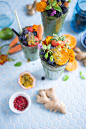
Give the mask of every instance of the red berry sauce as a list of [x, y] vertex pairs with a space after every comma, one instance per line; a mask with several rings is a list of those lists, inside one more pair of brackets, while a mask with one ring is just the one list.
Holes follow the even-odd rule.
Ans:
[[13, 103], [14, 103], [14, 108], [20, 111], [22, 111], [28, 106], [28, 102], [26, 98], [22, 96], [17, 96], [19, 97], [16, 97]]

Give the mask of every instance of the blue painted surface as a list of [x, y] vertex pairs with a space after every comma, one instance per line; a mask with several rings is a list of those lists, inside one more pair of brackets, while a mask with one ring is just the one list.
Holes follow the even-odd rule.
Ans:
[[[84, 76], [86, 77], [85, 72], [86, 74], [86, 69], [81, 62], [78, 62], [78, 67], [76, 71], [70, 72], [65, 71], [59, 79], [55, 81], [47, 79], [43, 81], [41, 81], [41, 77], [45, 75], [41, 64], [40, 59], [27, 63], [27, 62], [23, 55], [22, 51], [19, 52], [8, 56], [16, 60], [13, 62], [8, 62], [1, 66], [0, 67], [0, 129], [58, 129], [86, 129], [86, 101], [85, 103], [86, 95], [86, 80], [81, 80], [80, 75], [79, 77], [79, 72], [82, 71]], [[49, 88], [52, 87], [56, 87], [56, 90], [57, 96], [59, 100], [64, 102], [66, 106], [67, 114], [55, 113], [45, 109], [43, 105], [36, 102], [36, 96], [38, 93], [39, 88], [40, 89]], [[21, 26], [24, 27], [28, 25], [39, 24], [41, 23], [41, 20], [40, 13], [37, 12], [34, 16], [27, 16], [26, 14], [26, 10], [25, 8], [26, 4], [30, 4], [34, 1], [28, 0], [23, 1], [17, 0], [13, 1], [9, 0], [9, 4], [10, 4], [13, 10], [17, 10], [18, 15], [21, 23]], [[30, 109], [26, 112], [22, 114], [19, 115], [12, 112], [9, 107], [9, 99], [11, 95], [17, 91], [21, 91], [25, 92], [31, 97], [31, 101], [32, 101]], [[36, 87], [32, 89], [28, 90], [23, 90], [17, 83], [20, 73], [26, 70], [27, 70], [31, 72], [37, 79]], [[71, 19], [73, 10], [76, 2], [78, 1], [76, 0], [75, 0], [71, 2], [70, 6], [70, 10], [66, 18], [60, 34], [67, 34], [67, 33], [71, 34], [75, 36], [77, 40], [77, 46], [81, 48], [82, 50], [86, 51], [84, 47], [82, 45], [80, 41], [80, 36], [81, 36], [80, 32], [79, 34], [75, 32], [71, 29], [70, 24]], [[19, 30], [17, 23], [15, 19], [11, 27], [15, 28], [18, 32]], [[13, 66], [15, 65], [14, 64], [19, 61], [23, 62], [22, 63], [22, 66], [17, 68]], [[65, 74], [69, 75], [69, 80], [65, 82], [62, 81], [63, 76], [67, 75]], [[4, 41], [0, 40], [0, 45], [4, 44], [9, 43], [13, 40], [12, 39], [8, 41]], [[2, 53], [6, 53], [8, 51], [8, 47], [4, 47], [6, 48], [3, 48]], [[8, 0], [4, 0], [7, 1], [8, 3]]]

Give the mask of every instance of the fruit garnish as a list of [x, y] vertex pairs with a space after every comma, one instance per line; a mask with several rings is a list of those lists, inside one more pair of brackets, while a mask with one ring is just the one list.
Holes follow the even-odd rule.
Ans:
[[71, 48], [72, 49], [74, 49], [76, 46], [77, 42], [75, 37], [69, 34], [67, 34], [63, 35], [67, 37], [66, 38], [68, 42], [67, 42]]
[[69, 59], [69, 55], [68, 51], [63, 50], [63, 48], [60, 52], [58, 49], [60, 48], [55, 48], [51, 51], [53, 51], [53, 55], [54, 61], [57, 65], [63, 65], [67, 63]]
[[[46, 38], [42, 43], [42, 45], [40, 49], [40, 56], [43, 61], [46, 61], [46, 63], [52, 66], [56, 66], [57, 67], [58, 65], [62, 66], [60, 65], [65, 65], [68, 61], [71, 62], [75, 59], [75, 57], [73, 49], [70, 49], [70, 48], [67, 42], [66, 36], [59, 36], [55, 34], [52, 35], [54, 36], [47, 36]], [[47, 39], [48, 41], [49, 44], [47, 46]]]
[[71, 1], [72, 0], [65, 1], [67, 0], [48, 0], [47, 2], [43, 2], [46, 0], [41, 0], [41, 1], [37, 3], [36, 7], [37, 11], [42, 12], [43, 12], [48, 16], [51, 18], [52, 16], [52, 19], [55, 19], [59, 17], [64, 16], [64, 13], [65, 15], [68, 11], [68, 8], [69, 4]]
[[55, 34], [53, 34], [53, 39], [51, 39], [51, 43], [53, 47], [54, 46], [65, 45], [66, 41], [65, 43], [66, 40], [66, 37], [64, 36], [59, 36], [59, 37]]
[[60, 41], [52, 40], [51, 42], [52, 46], [58, 46], [62, 44], [63, 45], [65, 45], [65, 41]]
[[66, 13], [68, 12], [68, 8], [66, 7], [62, 7], [62, 11], [64, 15]]
[[34, 36], [37, 36], [37, 32], [35, 31], [33, 31]]
[[28, 31], [33, 32], [33, 28], [32, 27], [28, 27], [27, 29]]
[[26, 29], [24, 29], [23, 32], [24, 36], [26, 34], [28, 34], [28, 28]]
[[[33, 38], [29, 41], [28, 45], [29, 47], [33, 47], [39, 44], [39, 40], [38, 37], [34, 36], [36, 37], [31, 37]], [[29, 45], [29, 43], [30, 43], [30, 44]]]
[[78, 65], [77, 61], [75, 60], [74, 59], [71, 63], [70, 61], [66, 67], [66, 70], [69, 71], [73, 71], [77, 69]]

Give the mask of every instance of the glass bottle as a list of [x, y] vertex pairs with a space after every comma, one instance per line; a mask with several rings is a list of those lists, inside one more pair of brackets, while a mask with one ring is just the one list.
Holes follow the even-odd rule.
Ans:
[[81, 32], [86, 30], [86, 0], [78, 0], [73, 13], [71, 24], [71, 28], [76, 32]]

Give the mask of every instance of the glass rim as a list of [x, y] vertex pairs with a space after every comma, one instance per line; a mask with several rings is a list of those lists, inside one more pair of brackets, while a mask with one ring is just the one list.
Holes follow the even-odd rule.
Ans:
[[54, 66], [52, 66], [46, 63], [46, 61], [43, 61], [40, 56], [41, 61], [46, 65], [47, 65], [51, 68], [59, 68], [64, 67], [68, 64], [69, 60], [66, 64], [62, 65], [58, 65], [58, 67]]
[[21, 43], [21, 45], [25, 48], [29, 48], [29, 49], [38, 47], [38, 45], [37, 45], [33, 47], [26, 46]]
[[[47, 19], [51, 21], [56, 20], [63, 18], [63, 16], [62, 18], [63, 14], [59, 17], [57, 19], [57, 17], [54, 19], [49, 19], [49, 17], [48, 16], [43, 13], [45, 12], [41, 12], [41, 14], [45, 16]], [[66, 16], [68, 12], [67, 11], [64, 15], [65, 18]], [[68, 10], [69, 12], [69, 7]], [[53, 17], [53, 16], [52, 15], [52, 17]]]
[[86, 10], [84, 10], [80, 7], [79, 3], [80, 5], [79, 1], [80, 0], [78, 0], [76, 6], [77, 12], [81, 14], [82, 16], [86, 17]]

